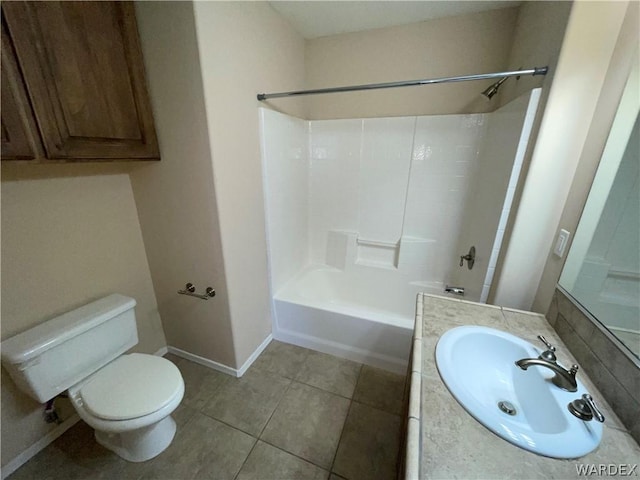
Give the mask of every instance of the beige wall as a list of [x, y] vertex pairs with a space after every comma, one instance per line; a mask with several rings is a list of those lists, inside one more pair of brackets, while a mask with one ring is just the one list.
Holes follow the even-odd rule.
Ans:
[[[131, 174], [132, 183], [158, 303], [169, 345], [229, 366], [235, 366], [228, 297], [219, 232], [216, 193], [214, 188], [210, 145], [192, 2], [136, 2], [136, 11], [150, 94], [162, 158], [161, 162], [140, 167]], [[206, 301], [176, 294], [188, 282], [192, 282], [200, 293], [209, 285], [217, 290], [216, 298]]]
[[[508, 69], [515, 70], [521, 67], [527, 68], [549, 66], [549, 73], [544, 76], [524, 76], [518, 79], [512, 77], [501, 86], [499, 95], [495, 96], [501, 107], [526, 92], [538, 87], [542, 87], [545, 102], [553, 77], [571, 8], [572, 1], [525, 1], [519, 8], [511, 49], [509, 56]], [[544, 109], [543, 103], [539, 111]]]
[[[64, 312], [114, 292], [125, 294], [137, 300], [136, 312], [140, 342], [134, 349], [141, 352], [153, 353], [166, 345], [146, 257], [129, 177], [123, 168], [110, 166], [48, 166], [2, 165], [2, 242], [1, 246], [2, 300], [1, 337], [5, 339]], [[2, 466], [44, 436], [54, 425], [43, 423], [42, 406], [18, 391], [3, 369], [2, 374]], [[71, 411], [66, 407], [65, 416]]]
[[563, 206], [567, 200], [572, 179], [576, 173], [580, 156], [586, 141], [589, 128], [627, 7], [627, 2], [574, 2], [556, 70], [524, 187], [522, 193], [495, 289], [494, 303], [526, 310], [531, 309], [543, 273], [544, 267], [555, 237]]
[[[506, 70], [518, 9], [508, 8], [473, 14], [443, 18], [402, 26], [325, 37], [306, 41], [306, 88], [320, 88], [492, 72]], [[307, 97], [310, 119], [317, 119], [467, 113], [493, 111], [498, 105], [498, 101], [489, 102], [479, 94], [493, 82], [489, 80], [481, 82], [466, 82], [365, 92], [343, 93]], [[287, 90], [283, 86], [279, 86], [278, 91]]]
[[[563, 228], [575, 234], [578, 223], [615, 116], [621, 96], [628, 78], [632, 63], [638, 54], [639, 34], [637, 21], [639, 17], [639, 2], [630, 2], [606, 75], [593, 116], [580, 120], [589, 123], [589, 129], [581, 152], [576, 170], [571, 182], [568, 196], [563, 208], [556, 230]], [[533, 303], [532, 310], [545, 313], [549, 308], [556, 284], [559, 279], [566, 256], [562, 260], [549, 251]], [[568, 252], [571, 242], [564, 251]]]
[[[537, 1], [523, 3], [519, 9], [508, 69], [516, 69], [523, 66], [548, 66], [548, 73], [544, 76], [528, 76], [519, 78], [511, 78], [503, 84], [497, 98], [503, 106], [532, 88], [541, 87], [541, 96], [529, 143], [523, 161], [523, 166], [510, 213], [492, 287], [488, 299], [488, 303], [504, 302], [504, 298], [496, 298], [503, 268], [505, 255], [508, 249], [513, 228], [520, 200], [535, 147], [538, 134], [555, 74], [572, 3], [565, 1]], [[532, 288], [530, 284], [523, 288]]]
[[[257, 93], [304, 88], [304, 40], [265, 2], [196, 2], [194, 7], [210, 142], [212, 151], [213, 171], [225, 268], [235, 355], [234, 367], [240, 367], [260, 344], [271, 332], [270, 297], [268, 286], [263, 192], [260, 153]], [[292, 99], [269, 102], [272, 107], [297, 116], [305, 116], [302, 104]]]

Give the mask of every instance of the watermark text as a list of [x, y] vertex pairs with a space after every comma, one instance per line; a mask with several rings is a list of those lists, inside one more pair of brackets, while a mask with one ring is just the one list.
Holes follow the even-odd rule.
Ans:
[[598, 476], [602, 477], [627, 476], [638, 476], [638, 464], [575, 464], [576, 472], [579, 476]]

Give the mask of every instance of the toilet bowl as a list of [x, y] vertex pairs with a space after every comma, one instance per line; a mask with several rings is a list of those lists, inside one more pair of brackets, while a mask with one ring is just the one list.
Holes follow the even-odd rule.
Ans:
[[75, 409], [81, 418], [94, 429], [97, 442], [128, 461], [141, 462], [155, 457], [169, 446], [176, 432], [176, 424], [171, 415], [184, 397], [184, 384], [180, 371], [172, 362], [161, 357], [137, 353], [125, 354], [138, 340], [134, 309], [136, 303], [134, 299], [118, 294], [113, 294], [55, 318], [2, 342], [1, 347], [2, 362], [19, 388], [40, 403], [45, 403], [66, 390]]
[[81, 418], [95, 430], [95, 439], [102, 445], [126, 460], [133, 462], [142, 462], [155, 457], [169, 446], [176, 432], [176, 423], [170, 415], [181, 402], [184, 392], [184, 382], [178, 369], [173, 363], [161, 357], [136, 353], [121, 356], [88, 378], [69, 388], [68, 393], [73, 406]]

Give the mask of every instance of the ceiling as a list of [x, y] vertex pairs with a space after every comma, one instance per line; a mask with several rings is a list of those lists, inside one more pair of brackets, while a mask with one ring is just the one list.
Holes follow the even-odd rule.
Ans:
[[426, 1], [269, 1], [270, 5], [287, 19], [296, 30], [306, 39], [311, 39], [331, 35], [414, 23], [431, 19], [479, 12], [520, 5], [522, 1], [491, 1], [477, 0], [473, 1], [451, 0], [447, 1], [430, 0]]

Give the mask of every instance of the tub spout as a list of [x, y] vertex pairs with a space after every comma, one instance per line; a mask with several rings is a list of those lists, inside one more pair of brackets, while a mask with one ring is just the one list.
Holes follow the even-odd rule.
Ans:
[[446, 285], [445, 289], [445, 293], [450, 293], [455, 295], [464, 296], [465, 292], [465, 291], [464, 287], [458, 287]]

